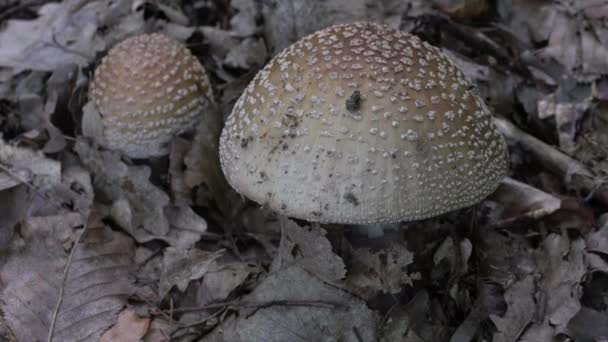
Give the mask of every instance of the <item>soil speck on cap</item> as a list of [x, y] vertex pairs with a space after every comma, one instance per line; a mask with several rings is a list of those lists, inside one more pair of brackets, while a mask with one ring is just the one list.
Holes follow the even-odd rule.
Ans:
[[361, 100], [362, 102], [361, 94], [359, 90], [355, 90], [347, 100], [346, 99], [345, 105], [347, 110], [352, 113], [357, 112], [361, 109]]
[[344, 199], [351, 204], [355, 206], [357, 206], [359, 205], [359, 201], [357, 197], [351, 192], [347, 192], [344, 196]]

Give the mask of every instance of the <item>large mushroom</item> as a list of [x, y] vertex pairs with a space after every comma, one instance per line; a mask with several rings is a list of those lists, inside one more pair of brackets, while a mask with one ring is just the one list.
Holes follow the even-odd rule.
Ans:
[[241, 194], [282, 214], [311, 221], [355, 224], [406, 221], [427, 218], [475, 204], [494, 191], [507, 172], [508, 156], [504, 139], [494, 126], [490, 112], [461, 71], [439, 50], [415, 36], [373, 23], [355, 23], [332, 26], [307, 36], [278, 54], [258, 74], [239, 99], [227, 120], [220, 142], [222, 168], [230, 184]]
[[168, 151], [168, 144], [174, 136], [194, 126], [206, 106], [212, 99], [211, 87], [204, 68], [185, 46], [162, 34], [154, 33], [134, 36], [119, 43], [110, 50], [96, 70], [91, 87], [91, 96], [96, 112], [95, 123], [101, 130], [94, 137], [99, 144], [111, 149], [118, 150], [133, 158], [144, 158], [165, 155]]

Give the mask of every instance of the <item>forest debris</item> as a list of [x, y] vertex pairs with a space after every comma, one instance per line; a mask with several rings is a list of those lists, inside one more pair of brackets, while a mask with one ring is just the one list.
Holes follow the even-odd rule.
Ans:
[[28, 194], [26, 185], [16, 186], [6, 190], [0, 191], [0, 213], [3, 213], [0, 216], [0, 251], [5, 250], [9, 245], [15, 231], [15, 227], [17, 223], [24, 219], [27, 213], [28, 202], [30, 198]]
[[281, 269], [270, 273], [252, 292], [241, 299], [240, 316], [230, 316], [209, 334], [202, 338], [201, 342], [217, 342], [222, 341], [239, 342], [258, 341], [277, 342], [297, 340], [316, 341], [327, 341], [332, 340], [372, 342], [376, 340], [376, 324], [377, 318], [373, 312], [366, 307], [365, 303], [341, 289], [323, 281], [295, 263], [283, 265]]
[[192, 247], [207, 230], [207, 223], [204, 219], [194, 212], [190, 206], [180, 205], [182, 206], [174, 206], [170, 205], [165, 208], [165, 214], [173, 230], [169, 234], [169, 236], [174, 238], [173, 246], [185, 249]]
[[608, 313], [606, 310], [602, 311], [598, 311], [590, 308], [583, 307], [572, 319], [569, 323], [567, 329], [567, 335], [575, 341], [580, 342], [586, 342], [605, 341], [608, 336]]
[[236, 35], [240, 37], [246, 37], [253, 36], [260, 29], [256, 23], [256, 19], [260, 16], [259, 10], [260, 6], [255, 0], [232, 0], [229, 5], [238, 11], [230, 20], [231, 29], [234, 33]]
[[570, 155], [574, 154], [577, 147], [576, 143], [576, 139], [579, 133], [580, 124], [586, 112], [590, 109], [591, 105], [590, 98], [574, 102], [568, 102], [558, 101], [555, 94], [551, 94], [539, 100], [538, 101], [538, 112], [539, 118], [544, 119], [554, 117], [556, 122], [557, 134], [559, 138], [559, 145], [562, 150]]
[[[62, 215], [25, 220], [25, 232], [23, 244], [8, 260], [1, 270], [0, 274], [5, 287], [2, 292], [2, 309], [9, 325], [19, 341], [46, 341], [51, 330], [55, 341], [80, 341], [86, 338], [95, 340], [108, 328], [113, 324], [132, 289], [134, 279], [131, 275], [133, 245], [131, 239], [124, 235], [113, 231], [103, 224], [92, 222], [89, 227], [75, 234], [82, 234], [73, 247], [73, 258], [70, 259], [64, 247], [67, 239], [70, 239], [74, 229], [84, 223], [80, 214]], [[57, 307], [59, 298], [62, 298], [55, 318], [52, 308]], [[67, 268], [67, 275], [63, 284], [62, 279]]]
[[271, 51], [278, 52], [292, 43], [308, 34], [331, 25], [335, 24], [365, 20], [390, 23], [396, 26], [400, 25], [400, 17], [392, 18], [389, 14], [413, 12], [418, 14], [424, 10], [430, 11], [430, 5], [429, 1], [411, 0], [406, 1], [400, 0], [344, 0], [322, 1], [292, 0], [275, 0], [271, 5], [264, 1], [263, 14], [265, 23], [264, 34], [268, 45]]
[[490, 9], [490, 5], [489, 0], [464, 0], [456, 1], [457, 4], [453, 4], [454, 1], [447, 1], [451, 4], [445, 4], [446, 1], [441, 1], [435, 0], [436, 6], [441, 12], [446, 14], [453, 19], [459, 20], [468, 19], [472, 19], [480, 17], [487, 13]]
[[295, 339], [315, 340], [376, 341], [376, 318], [374, 313], [367, 308], [365, 303], [340, 287], [339, 281], [344, 275], [344, 265], [341, 259], [332, 253], [331, 246], [318, 227], [299, 227], [292, 221], [282, 218], [283, 237], [279, 247], [279, 253], [273, 262], [270, 272], [251, 293], [243, 297], [238, 304], [243, 306], [238, 317], [231, 316], [200, 341], [287, 341]]
[[109, 12], [121, 7], [123, 12], [129, 9], [128, 2], [93, 1], [83, 5], [82, 0], [71, 0], [60, 3], [50, 3], [41, 7], [39, 11], [40, 16], [34, 20], [10, 20], [7, 27], [0, 34], [0, 45], [2, 49], [0, 56], [0, 66], [13, 67], [14, 73], [23, 70], [53, 71], [71, 64], [84, 65], [94, 58], [96, 52], [104, 49], [104, 43], [96, 36], [98, 27], [104, 21], [98, 14]]
[[118, 319], [115, 325], [101, 336], [100, 342], [111, 342], [115, 341], [126, 342], [139, 342], [143, 336], [147, 333], [150, 323], [150, 318], [140, 318], [135, 312], [130, 309], [125, 309], [119, 314]]
[[530, 152], [541, 166], [551, 172], [564, 179], [566, 184], [579, 191], [585, 192], [599, 201], [608, 207], [608, 185], [599, 183], [592, 174], [583, 164], [552, 147], [537, 138], [526, 133], [514, 125], [504, 118], [495, 118], [494, 122], [507, 139], [509, 144], [520, 144], [526, 151]]
[[602, 74], [608, 74], [608, 62], [606, 44], [608, 33], [602, 21], [602, 16], [606, 11], [608, 6], [602, 3], [567, 1], [548, 2], [544, 1], [524, 1], [510, 0], [498, 4], [498, 12], [511, 32], [529, 47], [539, 43], [547, 44], [538, 51], [538, 56], [545, 60], [553, 60], [558, 61], [565, 67], [568, 74], [576, 76], [580, 80], [588, 80], [593, 79]]
[[190, 191], [191, 189], [186, 185], [184, 171], [185, 166], [184, 163], [185, 154], [190, 150], [190, 142], [180, 137], [177, 137], [171, 141], [169, 155], [169, 168], [168, 172], [169, 176], [172, 197], [176, 205], [192, 205], [192, 197]]
[[203, 278], [197, 296], [197, 303], [206, 304], [223, 301], [227, 299], [233, 291], [243, 284], [245, 281], [256, 269], [248, 264], [223, 256], [213, 263]]
[[19, 184], [24, 184], [31, 187], [33, 182], [37, 184], [51, 185], [60, 183], [61, 178], [61, 166], [60, 162], [46, 157], [39, 151], [35, 151], [28, 149], [7, 144], [0, 135], [0, 191], [13, 187]]
[[228, 67], [237, 69], [248, 70], [254, 68], [259, 68], [265, 64], [267, 57], [266, 47], [263, 39], [250, 38], [246, 38], [235, 48], [229, 51], [225, 58], [224, 62]]
[[489, 317], [495, 325], [498, 331], [493, 335], [492, 342], [514, 342], [518, 341], [519, 337], [524, 330], [533, 319], [534, 315], [536, 309], [534, 303], [535, 285], [533, 276], [529, 275], [511, 285], [506, 291], [504, 296], [507, 306], [507, 312], [501, 317], [493, 314]]
[[281, 215], [279, 219], [281, 224], [282, 232], [278, 253], [273, 262], [273, 270], [277, 270], [292, 264], [296, 264], [300, 267], [312, 273], [326, 281], [338, 281], [344, 278], [346, 271], [344, 263], [340, 257], [333, 253], [331, 245], [325, 236], [325, 230], [318, 225], [313, 225], [302, 227], [298, 226], [295, 222]]
[[391, 310], [384, 319], [385, 323], [382, 331], [381, 342], [388, 342], [399, 341], [410, 342], [439, 341], [446, 341], [449, 337], [452, 331], [441, 318], [445, 315], [439, 306], [432, 302], [426, 290], [421, 290], [405, 305], [401, 305]]
[[396, 294], [400, 292], [404, 286], [413, 286], [413, 280], [421, 278], [419, 273], [407, 273], [407, 267], [414, 262], [414, 256], [405, 246], [398, 244], [391, 244], [387, 247], [377, 251], [372, 251], [366, 248], [354, 249], [351, 256], [351, 264], [347, 281], [350, 287], [354, 289], [358, 294], [368, 299], [378, 293]]
[[175, 285], [181, 292], [185, 291], [188, 284], [191, 280], [199, 279], [207, 273], [216, 259], [222, 255], [226, 250], [219, 250], [215, 252], [208, 252], [195, 248], [185, 249], [170, 247], [165, 250], [163, 259], [162, 270], [159, 287], [159, 298], [164, 298], [171, 288]]
[[110, 151], [100, 151], [90, 146], [83, 140], [78, 140], [76, 144], [75, 149], [82, 161], [94, 176], [94, 185], [104, 196], [112, 202], [112, 216], [120, 226], [132, 235], [139, 242], [146, 242], [156, 238], [161, 238], [169, 232], [169, 224], [163, 210], [169, 203], [168, 195], [149, 182], [150, 170], [147, 166], [129, 166], [122, 162], [118, 153]]
[[580, 284], [586, 272], [584, 261], [584, 253], [585, 243], [583, 239], [571, 240], [565, 235], [550, 234], [544, 240], [537, 257], [538, 271], [542, 276], [536, 296], [538, 298], [537, 311], [540, 316], [526, 330], [521, 337], [521, 341], [542, 341], [549, 340], [558, 333], [564, 332], [568, 323], [577, 313], [581, 307], [580, 299], [581, 293]]
[[203, 117], [201, 122], [197, 125], [195, 136], [190, 149], [186, 154], [184, 160], [185, 169], [184, 174], [184, 183], [188, 189], [193, 189], [197, 187], [203, 188], [204, 196], [197, 196], [196, 204], [207, 207], [212, 206], [211, 200], [214, 200], [219, 208], [226, 216], [230, 216], [233, 211], [238, 208], [231, 196], [234, 196], [234, 192], [228, 184], [221, 169], [219, 157], [219, 137], [223, 123], [221, 113], [215, 108], [210, 110]]
[[494, 226], [504, 225], [523, 218], [538, 219], [551, 214], [561, 208], [562, 201], [558, 198], [539, 189], [509, 177], [503, 180], [496, 192], [490, 195], [490, 199], [500, 204], [501, 208], [495, 210], [492, 219]]

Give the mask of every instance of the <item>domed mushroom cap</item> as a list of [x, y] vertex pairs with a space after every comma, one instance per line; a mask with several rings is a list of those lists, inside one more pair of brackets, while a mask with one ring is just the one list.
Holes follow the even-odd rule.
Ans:
[[173, 136], [182, 132], [193, 126], [212, 97], [212, 91], [204, 68], [185, 46], [161, 34], [155, 33], [135, 36], [122, 41], [110, 50], [96, 70], [91, 88], [91, 95], [103, 125], [103, 136], [98, 138], [100, 144], [108, 148], [122, 151], [131, 157], [140, 158], [163, 155], [168, 152], [167, 146]]
[[240, 193], [283, 214], [312, 221], [339, 223], [376, 223], [427, 218], [474, 204], [495, 190], [508, 168], [506, 143], [494, 125], [488, 109], [459, 69], [439, 50], [414, 36], [373, 23], [357, 23], [333, 26], [305, 37], [276, 56], [258, 74], [239, 99], [227, 121], [221, 137], [220, 148], [222, 166], [229, 183]]

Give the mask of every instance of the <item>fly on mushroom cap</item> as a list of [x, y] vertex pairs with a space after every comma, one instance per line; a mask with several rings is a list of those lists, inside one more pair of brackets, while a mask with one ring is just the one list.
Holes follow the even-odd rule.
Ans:
[[222, 167], [229, 182], [240, 193], [281, 213], [306, 220], [333, 223], [375, 223], [423, 219], [472, 205], [495, 190], [507, 171], [508, 159], [506, 144], [494, 125], [488, 108], [474, 92], [464, 74], [439, 50], [415, 36], [373, 23], [355, 23], [333, 26], [307, 36], [278, 54], [256, 76], [237, 102], [222, 132], [220, 147]]
[[212, 97], [212, 91], [204, 68], [186, 47], [166, 36], [156, 33], [135, 36], [127, 39], [112, 48], [96, 70], [91, 88], [91, 94], [103, 126], [103, 136], [98, 138], [100, 144], [112, 149], [119, 150], [134, 158], [141, 158], [164, 155], [168, 152], [167, 146], [173, 136], [182, 132], [193, 126]]

